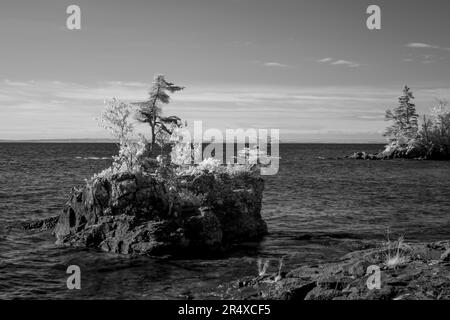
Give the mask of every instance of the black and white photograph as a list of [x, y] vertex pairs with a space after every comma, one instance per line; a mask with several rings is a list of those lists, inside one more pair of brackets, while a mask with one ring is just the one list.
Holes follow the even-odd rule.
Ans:
[[[272, 303], [298, 304], [305, 300], [450, 300], [450, 2], [446, 0], [49, 0], [0, 0], [0, 300], [176, 300], [177, 306], [166, 312], [194, 319], [251, 315], [257, 318], [275, 314]], [[218, 300], [217, 308], [207, 304]]]

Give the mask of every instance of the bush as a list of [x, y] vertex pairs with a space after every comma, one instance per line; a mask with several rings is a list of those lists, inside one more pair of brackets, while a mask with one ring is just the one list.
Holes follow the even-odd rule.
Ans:
[[212, 158], [205, 159], [197, 165], [191, 165], [184, 167], [179, 167], [177, 171], [176, 171], [178, 175], [199, 175], [205, 173], [222, 174], [237, 175], [243, 173], [247, 173], [252, 171], [252, 167], [248, 165], [236, 164], [229, 164], [225, 165], [219, 160]]
[[430, 117], [424, 117], [421, 129], [416, 143], [419, 148], [423, 148], [426, 152], [428, 157], [433, 158], [450, 158], [450, 109], [446, 101], [440, 100], [437, 106], [432, 108]]

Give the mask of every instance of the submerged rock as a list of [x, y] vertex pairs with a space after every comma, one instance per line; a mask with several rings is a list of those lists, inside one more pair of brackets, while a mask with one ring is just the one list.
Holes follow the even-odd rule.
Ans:
[[[248, 277], [224, 287], [224, 293], [219, 292], [217, 296], [226, 299], [260, 299], [289, 300], [401, 300], [450, 299], [450, 280], [449, 242], [444, 241], [427, 244], [417, 244], [404, 246], [400, 249], [384, 247], [354, 252], [348, 254], [338, 261], [317, 265], [303, 266], [289, 272], [281, 278], [274, 274], [256, 277]], [[366, 284], [373, 273], [369, 271], [369, 267], [379, 267], [380, 273], [380, 288], [370, 287]], [[398, 259], [391, 259], [392, 257], [396, 258], [398, 252]]]
[[259, 238], [267, 233], [267, 227], [260, 214], [264, 182], [261, 177], [247, 172], [235, 175], [206, 173], [198, 175], [177, 177], [174, 181], [151, 175], [122, 173], [106, 178], [97, 178], [78, 189], [73, 189], [69, 200], [60, 216], [54, 232], [58, 244], [98, 248], [104, 251], [126, 254], [153, 255], [166, 255], [207, 254], [223, 251], [232, 245], [240, 242]]
[[382, 158], [378, 155], [380, 154], [372, 154], [364, 152], [357, 152], [347, 157], [350, 159], [363, 160], [379, 160]]
[[49, 230], [55, 228], [56, 224], [58, 223], [59, 217], [60, 216], [54, 216], [47, 218], [38, 220], [23, 224], [24, 225], [22, 227], [26, 230], [31, 230], [38, 229], [41, 231]]

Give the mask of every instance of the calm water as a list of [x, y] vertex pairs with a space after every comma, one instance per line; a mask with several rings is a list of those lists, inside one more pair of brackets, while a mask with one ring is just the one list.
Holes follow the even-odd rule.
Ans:
[[[213, 260], [168, 260], [116, 255], [81, 249], [63, 248], [54, 245], [54, 239], [49, 232], [40, 233], [21, 230], [20, 224], [31, 219], [48, 217], [59, 213], [71, 188], [110, 164], [110, 158], [116, 148], [110, 144], [0, 144], [0, 298], [32, 298], [47, 299], [95, 298], [174, 299], [189, 296], [196, 298], [214, 298], [214, 290], [222, 283], [249, 275], [257, 275], [256, 258], [261, 257], [273, 258], [272, 270], [277, 269], [277, 259], [283, 257], [286, 271], [302, 264], [334, 259], [350, 251], [379, 243], [385, 238], [388, 226], [394, 236], [403, 235], [410, 241], [450, 239], [450, 162], [320, 160], [316, 157], [340, 157], [359, 150], [378, 151], [381, 145], [316, 145], [298, 144], [280, 146], [281, 159], [279, 175], [267, 178], [262, 215], [268, 224], [270, 234], [261, 242], [242, 245], [229, 255]], [[73, 264], [80, 265], [82, 272], [82, 290], [66, 290], [66, 267]]]

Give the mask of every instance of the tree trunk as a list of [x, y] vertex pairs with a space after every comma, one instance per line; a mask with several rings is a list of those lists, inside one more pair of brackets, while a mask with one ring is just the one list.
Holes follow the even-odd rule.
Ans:
[[155, 142], [156, 137], [155, 132], [155, 127], [153, 124], [151, 127], [151, 152], [153, 153]]

